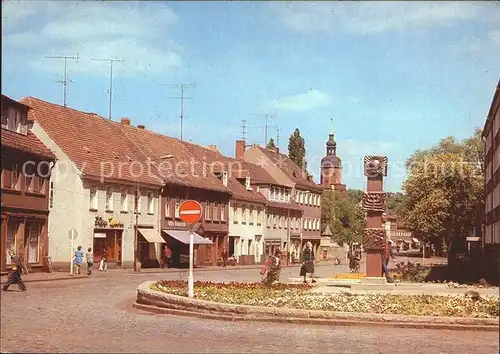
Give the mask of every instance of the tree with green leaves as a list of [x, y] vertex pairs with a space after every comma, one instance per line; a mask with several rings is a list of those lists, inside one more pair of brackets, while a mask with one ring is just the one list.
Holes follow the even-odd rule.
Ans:
[[270, 139], [266, 146], [267, 149], [275, 149], [276, 147], [275, 143], [273, 139], [274, 138], [270, 138]]
[[405, 194], [404, 194], [400, 192], [387, 192], [387, 211], [390, 212], [397, 214], [400, 214], [403, 208], [405, 201]]
[[407, 162], [408, 170], [408, 178], [403, 184], [403, 190], [406, 196], [402, 211], [403, 219], [418, 239], [434, 244], [436, 248], [448, 250], [449, 260], [454, 258], [455, 253], [465, 251], [465, 240], [472, 228], [480, 226], [482, 216], [479, 211], [483, 202], [484, 162], [482, 155], [484, 149], [478, 129], [471, 138], [459, 141], [452, 137], [443, 139], [435, 146], [427, 150], [421, 150], [414, 153]]
[[302, 169], [306, 170], [305, 155], [306, 157], [305, 141], [303, 137], [302, 137], [298, 128], [297, 127], [291, 135], [290, 135], [288, 147], [288, 155], [291, 160], [298, 166]]
[[363, 191], [358, 189], [347, 189], [347, 194], [348, 192], [349, 197], [353, 202], [357, 204], [361, 203], [363, 194]]
[[332, 191], [328, 190], [323, 192], [321, 202], [322, 207], [321, 213], [322, 225], [329, 225], [332, 232], [334, 241], [341, 245], [353, 242], [362, 242], [362, 233], [365, 226], [365, 215], [359, 204], [350, 198], [347, 198], [337, 191]]

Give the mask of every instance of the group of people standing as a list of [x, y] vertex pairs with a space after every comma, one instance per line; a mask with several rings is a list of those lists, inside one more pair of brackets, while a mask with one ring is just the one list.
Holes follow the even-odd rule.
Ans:
[[[94, 263], [94, 255], [90, 246], [85, 254], [82, 250], [82, 246], [78, 246], [76, 252], [75, 250], [73, 256], [74, 274], [81, 274], [80, 270], [83, 264], [84, 258], [87, 265], [87, 275], [91, 275]], [[99, 271], [107, 271], [107, 250], [108, 249], [104, 248], [101, 254], [101, 259], [99, 265]]]

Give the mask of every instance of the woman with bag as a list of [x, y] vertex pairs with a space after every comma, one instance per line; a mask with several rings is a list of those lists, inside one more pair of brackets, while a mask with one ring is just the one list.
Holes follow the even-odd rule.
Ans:
[[314, 252], [312, 248], [312, 244], [311, 242], [307, 242], [306, 244], [306, 248], [304, 250], [302, 254], [302, 264], [300, 270], [300, 276], [304, 277], [303, 283], [307, 283], [306, 277], [308, 272], [309, 273], [311, 274], [312, 283], [316, 283], [316, 280], [314, 280]]

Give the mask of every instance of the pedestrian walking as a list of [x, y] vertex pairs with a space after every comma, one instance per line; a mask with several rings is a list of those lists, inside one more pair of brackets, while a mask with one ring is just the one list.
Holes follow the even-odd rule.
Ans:
[[87, 250], [86, 256], [87, 268], [87, 275], [89, 275], [90, 276], [92, 271], [93, 265], [93, 261], [94, 257], [92, 252], [92, 248], [90, 246]]
[[101, 254], [101, 258], [99, 266], [99, 271], [106, 271], [107, 269], [107, 250], [108, 249], [104, 248]]
[[163, 269], [166, 265], [167, 269], [170, 267], [170, 266], [172, 255], [171, 249], [166, 244], [164, 252], [164, 256], [161, 268]]
[[311, 242], [307, 242], [306, 244], [306, 248], [304, 250], [302, 254], [302, 264], [300, 270], [300, 275], [304, 277], [303, 283], [307, 283], [306, 276], [307, 278], [307, 273], [311, 273], [311, 277], [312, 283], [316, 283], [316, 280], [314, 278], [314, 252], [312, 248], [312, 244]]
[[280, 277], [281, 263], [281, 250], [277, 249], [274, 255], [270, 254], [266, 262], [264, 267], [261, 271], [262, 280], [264, 284], [268, 285], [272, 285], [274, 282], [278, 282]]
[[83, 260], [84, 254], [82, 250], [82, 246], [78, 246], [76, 252], [75, 250], [73, 258], [73, 263], [75, 266], [75, 274], [81, 274], [80, 271], [80, 269], [83, 263]]
[[12, 268], [8, 275], [8, 279], [6, 283], [5, 283], [3, 287], [3, 291], [7, 291], [10, 285], [17, 284], [21, 291], [25, 291], [28, 289], [22, 279], [22, 264], [20, 259], [16, 256], [14, 251], [9, 251], [9, 255], [11, 259], [12, 264]]
[[391, 241], [386, 241], [385, 244], [384, 249], [382, 253], [382, 266], [383, 276], [384, 274], [388, 283], [394, 283], [394, 281], [391, 277], [388, 270], [388, 264], [391, 257], [394, 262], [395, 258], [392, 249], [392, 248], [389, 243]]

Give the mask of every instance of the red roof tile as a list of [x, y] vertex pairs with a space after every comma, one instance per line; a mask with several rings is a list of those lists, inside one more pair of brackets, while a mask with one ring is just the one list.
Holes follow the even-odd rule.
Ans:
[[266, 198], [261, 193], [251, 190], [247, 190], [240, 181], [241, 179], [246, 178], [247, 175], [251, 177], [246, 170], [243, 161], [230, 158], [223, 155], [218, 152], [193, 143], [183, 142], [185, 144], [186, 148], [190, 150], [192, 154], [196, 156], [206, 164], [209, 172], [218, 173], [224, 171], [228, 172], [228, 187], [231, 191], [235, 199], [264, 204], [266, 203]]
[[33, 155], [37, 155], [46, 159], [50, 159], [51, 160], [55, 159], [55, 156], [30, 130], [27, 135], [17, 133], [4, 128], [1, 128], [1, 143], [2, 149], [5, 147], [21, 151], [26, 152]]
[[287, 155], [261, 147], [262, 146], [257, 146], [265, 156], [269, 159], [296, 184], [297, 187], [320, 191], [321, 187], [315, 183], [308, 180], [304, 171], [291, 160]]
[[112, 179], [133, 182], [139, 180], [142, 184], [163, 185], [162, 179], [158, 177], [154, 168], [150, 167], [146, 158], [111, 121], [92, 113], [87, 113], [40, 100], [32, 97], [24, 98], [21, 102], [32, 108], [28, 113], [30, 119], [35, 120], [48, 135], [64, 152], [86, 176], [101, 179]]
[[[204, 170], [203, 161], [198, 157], [192, 153], [185, 143], [178, 139], [146, 130], [114, 122], [118, 129], [122, 131], [142, 152], [144, 155], [154, 161], [159, 170], [161, 175], [164, 180], [170, 183], [223, 192], [230, 193], [230, 190], [226, 187], [214, 176]], [[169, 155], [173, 155], [168, 158], [161, 158]]]

